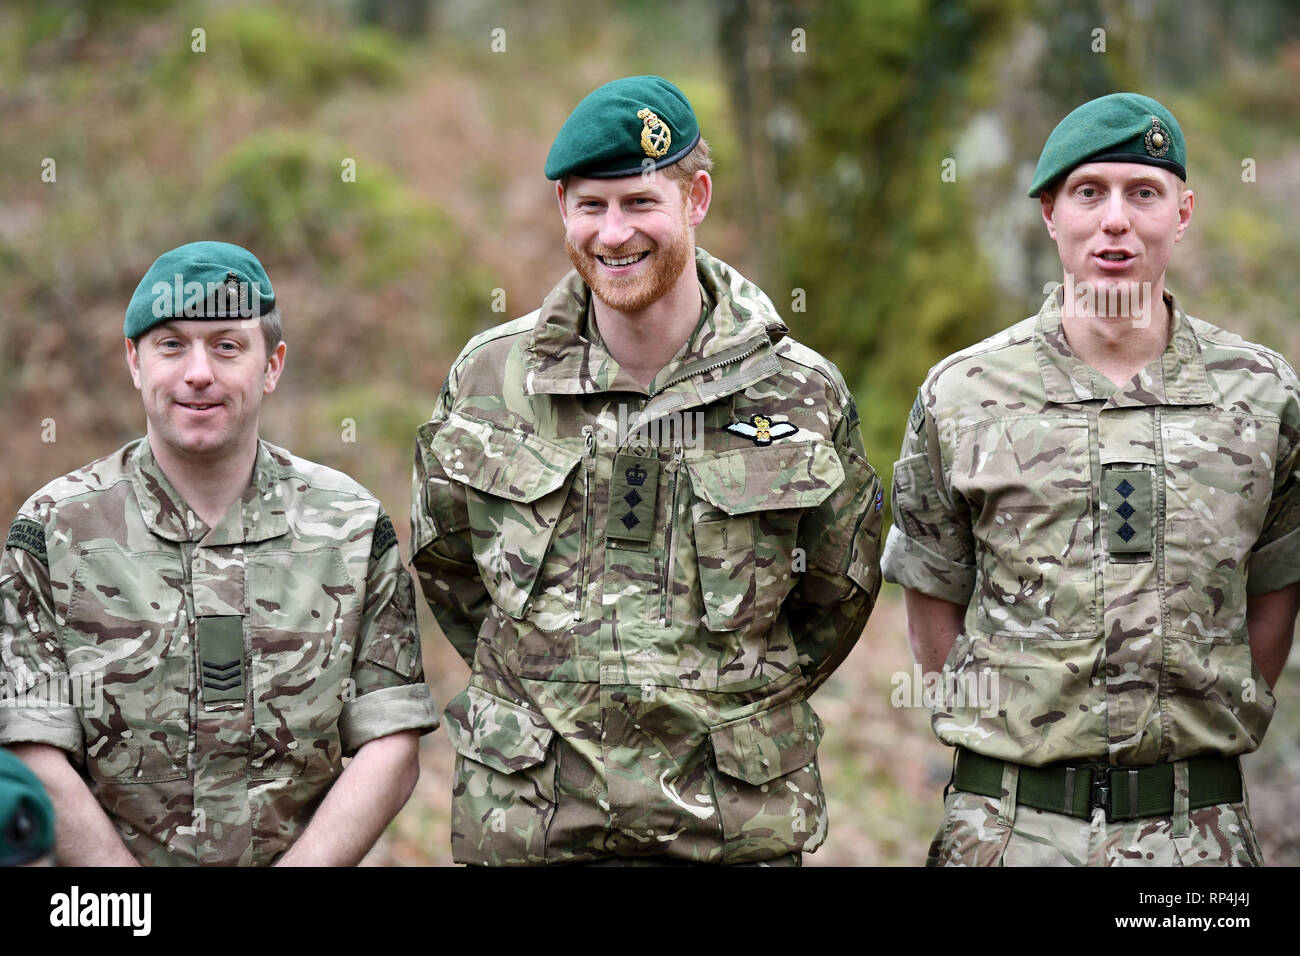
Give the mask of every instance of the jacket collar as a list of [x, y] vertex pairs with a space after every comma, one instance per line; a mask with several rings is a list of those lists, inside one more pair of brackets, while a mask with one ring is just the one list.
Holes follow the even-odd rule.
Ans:
[[130, 458], [130, 476], [142, 517], [154, 533], [165, 539], [176, 542], [200, 542], [210, 546], [249, 543], [275, 538], [288, 532], [288, 523], [284, 508], [284, 481], [289, 460], [287, 454], [260, 440], [252, 480], [239, 500], [235, 502], [217, 525], [212, 529], [191, 509], [169, 480], [153, 455], [147, 438], [141, 438]]
[[1200, 343], [1186, 316], [1170, 291], [1166, 290], [1165, 297], [1172, 319], [1170, 335], [1163, 353], [1138, 372], [1122, 387], [1118, 388], [1102, 374], [1079, 359], [1069, 346], [1063, 328], [1060, 303], [1055, 291], [1047, 297], [1038, 315], [1034, 339], [1034, 347], [1047, 398], [1050, 402], [1067, 404], [1105, 398], [1105, 408], [1164, 405], [1196, 405], [1212, 403], [1213, 399]]

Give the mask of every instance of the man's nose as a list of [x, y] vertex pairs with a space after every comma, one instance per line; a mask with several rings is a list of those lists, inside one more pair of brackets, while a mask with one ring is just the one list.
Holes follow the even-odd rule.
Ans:
[[1130, 223], [1125, 196], [1120, 192], [1114, 192], [1107, 199], [1100, 228], [1107, 233], [1123, 233], [1129, 229]]
[[606, 212], [602, 220], [599, 235], [599, 239], [602, 245], [609, 249], [615, 249], [627, 242], [632, 236], [634, 231], [629, 221], [621, 209], [616, 206], [611, 206]]
[[213, 382], [213, 374], [211, 362], [205, 347], [198, 347], [191, 350], [186, 362], [185, 373], [185, 380], [191, 387], [200, 388], [205, 387]]

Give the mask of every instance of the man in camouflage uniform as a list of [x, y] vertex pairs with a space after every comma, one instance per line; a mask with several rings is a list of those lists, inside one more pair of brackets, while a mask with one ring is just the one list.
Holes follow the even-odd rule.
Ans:
[[[1280, 355], [1187, 315], [1164, 286], [1165, 267], [1192, 214], [1182, 132], [1165, 107], [1143, 95], [1115, 94], [1085, 104], [1065, 118], [1047, 141], [1031, 187], [1065, 268], [1065, 285], [1050, 294], [1038, 315], [940, 362], [922, 385], [894, 472], [894, 517], [884, 557], [884, 576], [905, 586], [912, 648], [926, 671], [942, 671], [949, 696], [933, 715], [934, 732], [957, 751], [952, 786], [931, 864], [1159, 865], [1260, 865], [1237, 756], [1257, 749], [1274, 710], [1273, 686], [1288, 654], [1300, 587], [1299, 397], [1295, 373]], [[992, 699], [970, 698], [981, 678]]]
[[419, 429], [413, 492], [413, 558], [421, 586], [447, 637], [471, 667], [470, 686], [448, 706], [444, 719], [457, 752], [451, 840], [456, 861], [478, 864], [609, 863], [768, 863], [796, 865], [825, 839], [828, 818], [815, 754], [823, 728], [807, 699], [845, 657], [864, 626], [878, 589], [879, 481], [863, 456], [853, 402], [835, 366], [792, 339], [768, 297], [734, 270], [693, 244], [711, 196], [708, 155], [689, 104], [677, 88], [657, 77], [633, 77], [605, 85], [582, 101], [561, 130], [548, 159], [576, 271], [563, 278], [537, 311], [474, 337], [456, 360], [430, 421]]
[[391, 521], [373, 496], [346, 476], [257, 439], [261, 401], [275, 389], [286, 356], [273, 291], [257, 258], [235, 245], [200, 241], [166, 253], [153, 265], [133, 296], [124, 327], [129, 368], [146, 406], [148, 436], [45, 486], [23, 505], [8, 534], [0, 568], [1, 738], [40, 776], [56, 804], [59, 859], [74, 864], [352, 864], [362, 857], [409, 795], [418, 775], [417, 736], [437, 726], [437, 715], [423, 676], [411, 578], [402, 566]]

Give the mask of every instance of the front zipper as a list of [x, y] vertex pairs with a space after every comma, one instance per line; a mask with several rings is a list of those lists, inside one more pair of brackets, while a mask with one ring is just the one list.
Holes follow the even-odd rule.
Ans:
[[661, 626], [666, 628], [672, 625], [672, 589], [675, 566], [675, 550], [674, 534], [677, 515], [679, 479], [680, 466], [684, 456], [684, 445], [678, 440], [674, 445], [673, 457], [668, 466], [671, 474], [671, 491], [667, 515], [667, 525], [665, 533], [665, 575], [661, 601]]
[[[665, 574], [662, 588], [660, 626], [666, 628], [672, 624], [672, 587], [675, 568], [675, 526], [677, 514], [679, 478], [680, 466], [684, 456], [684, 445], [678, 440], [674, 445], [673, 457], [668, 466], [672, 476], [667, 525], [665, 533]], [[704, 364], [686, 368], [657, 387], [648, 397], [652, 399], [674, 385], [696, 376], [701, 375], [745, 359], [757, 352], [771, 340], [764, 336], [753, 340], [751, 344], [743, 344], [735, 349], [716, 356]]]
[[673, 385], [686, 380], [697, 375], [703, 374], [744, 359], [760, 350], [769, 341], [765, 338], [755, 341], [751, 346], [741, 346], [744, 350], [732, 355], [725, 354], [704, 365], [696, 367], [687, 367], [654, 390], [649, 397], [654, 398]]
[[594, 470], [595, 458], [595, 433], [592, 425], [584, 425], [582, 431], [585, 441], [585, 449], [583, 467], [584, 496], [582, 530], [580, 545], [580, 572], [574, 612], [574, 623], [582, 621], [588, 577], [590, 527], [591, 523], [592, 474]]

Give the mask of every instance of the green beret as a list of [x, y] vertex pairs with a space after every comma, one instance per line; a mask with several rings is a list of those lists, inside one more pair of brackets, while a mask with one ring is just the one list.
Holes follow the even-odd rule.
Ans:
[[52, 805], [40, 781], [20, 760], [5, 749], [0, 748], [0, 866], [14, 866], [37, 859], [50, 851], [54, 844], [54, 815]]
[[[165, 253], [155, 261], [137, 287], [126, 310], [124, 336], [133, 340], [155, 326], [172, 319], [217, 319], [231, 317], [249, 318], [266, 314], [275, 307], [274, 293], [268, 276], [256, 256], [239, 246], [219, 241], [199, 241], [184, 245]], [[229, 299], [226, 286], [233, 282], [239, 294], [238, 305]]]
[[665, 167], [685, 157], [700, 140], [700, 131], [693, 109], [684, 94], [672, 84], [657, 76], [645, 75], [624, 78], [608, 83], [586, 96], [568, 117], [552, 145], [545, 166], [545, 176], [552, 181], [571, 175], [598, 178], [613, 178], [641, 174], [649, 158], [654, 169]]
[[1183, 134], [1173, 115], [1156, 100], [1136, 93], [1115, 93], [1089, 101], [1068, 114], [1050, 134], [1039, 158], [1028, 195], [1033, 197], [1078, 166], [1090, 162], [1130, 162], [1156, 166], [1174, 172], [1181, 180], [1186, 180], [1186, 154]]

